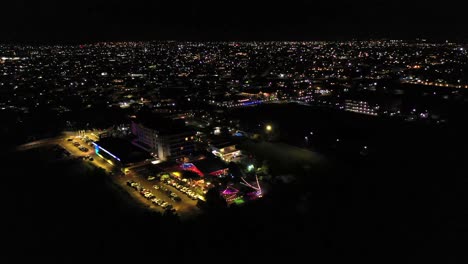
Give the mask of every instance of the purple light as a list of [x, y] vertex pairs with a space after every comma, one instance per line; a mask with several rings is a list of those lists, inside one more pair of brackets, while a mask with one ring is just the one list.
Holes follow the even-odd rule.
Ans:
[[228, 195], [235, 194], [239, 192], [238, 190], [231, 187], [227, 187], [222, 193], [224, 195]]

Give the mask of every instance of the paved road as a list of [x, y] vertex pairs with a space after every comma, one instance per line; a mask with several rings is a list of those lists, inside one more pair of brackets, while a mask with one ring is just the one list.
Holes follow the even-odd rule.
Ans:
[[[127, 181], [137, 176], [132, 173], [124, 176], [122, 172], [114, 166], [95, 154], [93, 146], [90, 146], [85, 142], [79, 138], [73, 137], [73, 141], [68, 141], [64, 139], [58, 144], [66, 149], [73, 155], [83, 157], [89, 155], [93, 157], [94, 161], [85, 161], [91, 163], [96, 166], [104, 169], [108, 172], [114, 172], [113, 180], [116, 182], [129, 192], [132, 197], [137, 201], [147, 206], [147, 208], [163, 213], [165, 211], [159, 206], [155, 205], [150, 201], [140, 195], [140, 193], [126, 185]], [[83, 152], [73, 145], [73, 142], [77, 142], [81, 145], [86, 147], [90, 150], [87, 152]], [[150, 189], [145, 186], [144, 188]]]
[[21, 145], [16, 148], [17, 151], [25, 151], [30, 150], [36, 148], [42, 147], [49, 146], [56, 144], [62, 140], [66, 138], [64, 137], [60, 137], [56, 138], [51, 138], [39, 140], [31, 142]]
[[[102, 168], [108, 172], [117, 172], [119, 171], [115, 167], [108, 163], [104, 160], [97, 156], [94, 151], [94, 147], [89, 145], [78, 137], [67, 137], [57, 143], [58, 144], [67, 150], [74, 156], [82, 157], [89, 156], [93, 157], [93, 161], [87, 161], [98, 167]], [[73, 142], [77, 142], [82, 146], [88, 148], [88, 152], [83, 152], [73, 145]], [[67, 141], [68, 138], [73, 138], [73, 141]]]

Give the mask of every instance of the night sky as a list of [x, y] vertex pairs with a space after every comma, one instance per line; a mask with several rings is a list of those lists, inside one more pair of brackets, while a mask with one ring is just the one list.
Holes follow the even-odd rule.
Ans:
[[0, 4], [1, 15], [0, 20], [0, 42], [83, 42], [107, 40], [165, 40], [169, 39], [182, 40], [300, 40], [390, 38], [418, 38], [468, 40], [467, 20], [463, 15], [464, 9], [461, 4], [451, 0], [432, 3], [425, 1], [385, 1], [377, 0], [370, 3], [366, 1], [300, 1], [296, 0], [282, 1], [249, 1], [245, 0], [227, 1], [154, 1], [132, 0], [125, 1], [95, 0], [64, 1], [60, 0], [17, 0], [8, 2], [4, 1]]

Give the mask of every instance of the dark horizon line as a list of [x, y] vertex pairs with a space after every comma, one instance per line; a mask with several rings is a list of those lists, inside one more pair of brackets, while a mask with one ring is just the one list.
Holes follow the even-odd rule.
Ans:
[[258, 42], [262, 43], [267, 42], [335, 42], [358, 41], [387, 41], [391, 40], [412, 42], [421, 41], [429, 43], [441, 43], [446, 42], [460, 44], [468, 44], [467, 39], [453, 38], [421, 37], [409, 38], [374, 37], [358, 37], [354, 38], [338, 37], [332, 37], [328, 38], [306, 39], [249, 39], [189, 39], [191, 38], [183, 39], [148, 39], [144, 38], [138, 39], [131, 38], [121, 39], [117, 39], [113, 38], [97, 40], [60, 40], [56, 41], [40, 40], [20, 40], [4, 41], [0, 40], [0, 45], [19, 45], [45, 46], [66, 45], [89, 45], [102, 43], [135, 42], [193, 42], [208, 43], [237, 42], [241, 43], [254, 42]]

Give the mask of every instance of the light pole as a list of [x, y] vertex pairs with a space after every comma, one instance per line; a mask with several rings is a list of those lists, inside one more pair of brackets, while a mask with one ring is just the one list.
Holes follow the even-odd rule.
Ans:
[[269, 124], [265, 126], [265, 132], [267, 140], [268, 141], [270, 141], [272, 136], [272, 132], [273, 128], [272, 125]]

